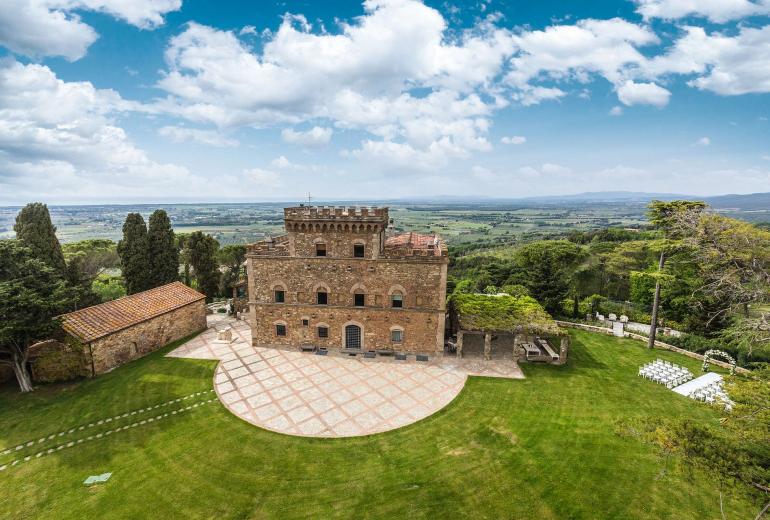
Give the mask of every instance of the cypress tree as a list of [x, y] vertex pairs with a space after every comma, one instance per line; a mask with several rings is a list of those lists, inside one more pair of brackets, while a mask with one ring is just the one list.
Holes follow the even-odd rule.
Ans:
[[29, 203], [19, 213], [16, 218], [14, 229], [17, 238], [23, 245], [31, 250], [34, 257], [42, 261], [62, 275], [66, 274], [66, 264], [60, 243], [55, 233], [56, 229], [52, 223], [47, 205], [40, 203]]
[[175, 235], [168, 215], [164, 210], [159, 209], [153, 212], [149, 218], [148, 241], [148, 249], [150, 265], [150, 285], [154, 287], [170, 283], [178, 279], [179, 265], [179, 252], [176, 245]]
[[203, 292], [208, 298], [212, 298], [216, 296], [218, 292], [220, 274], [219, 267], [216, 257], [219, 244], [212, 236], [197, 231], [190, 234], [187, 245], [190, 257], [190, 263], [194, 271], [199, 291]]
[[120, 257], [122, 272], [128, 294], [133, 294], [150, 288], [150, 264], [148, 250], [147, 228], [143, 217], [138, 213], [129, 213], [123, 226], [123, 238], [118, 244], [118, 253]]

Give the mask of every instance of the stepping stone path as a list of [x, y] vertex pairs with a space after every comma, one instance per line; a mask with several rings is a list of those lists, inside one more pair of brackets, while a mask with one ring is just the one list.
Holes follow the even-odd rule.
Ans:
[[[469, 374], [522, 379], [522, 374], [515, 362], [482, 362], [451, 359], [417, 363], [411, 355], [410, 361], [376, 360], [331, 356], [321, 356], [295, 351], [252, 346], [250, 328], [246, 322], [212, 315], [211, 328], [168, 354], [172, 357], [220, 360], [214, 379], [215, 391], [226, 408], [239, 417], [259, 427], [284, 434], [314, 437], [353, 437], [383, 432], [411, 424], [436, 412], [451, 402], [461, 391]], [[231, 327], [232, 343], [217, 341], [216, 325]]]

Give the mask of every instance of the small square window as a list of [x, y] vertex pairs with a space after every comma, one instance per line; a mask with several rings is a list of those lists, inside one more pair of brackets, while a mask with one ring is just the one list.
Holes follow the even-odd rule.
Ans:
[[281, 290], [275, 290], [274, 293], [274, 301], [277, 303], [284, 303], [285, 301], [285, 291]]
[[317, 294], [317, 304], [320, 305], [326, 305], [328, 302], [328, 295], [326, 292], [320, 291]]
[[307, 319], [302, 319], [301, 322], [302, 320], [302, 325], [304, 326], [308, 326], [309, 324], [309, 320]]
[[403, 296], [397, 293], [392, 295], [391, 300], [393, 309], [394, 308], [402, 308], [403, 306]]
[[317, 333], [319, 338], [328, 338], [328, 335], [329, 331], [328, 327], [323, 326], [319, 326], [317, 329]]
[[357, 258], [364, 258], [365, 254], [365, 246], [362, 244], [355, 244], [354, 247], [354, 254], [353, 256]]
[[395, 329], [391, 331], [391, 341], [395, 343], [401, 343], [403, 339], [403, 331], [399, 329]]
[[316, 244], [315, 249], [317, 258], [318, 257], [323, 257], [327, 256], [326, 251], [326, 245], [322, 243], [318, 243], [320, 244]]
[[362, 307], [365, 306], [365, 294], [361, 293], [356, 293], [354, 296], [354, 305], [358, 307]]
[[278, 336], [286, 336], [286, 325], [282, 324], [276, 324], [275, 328], [277, 337]]

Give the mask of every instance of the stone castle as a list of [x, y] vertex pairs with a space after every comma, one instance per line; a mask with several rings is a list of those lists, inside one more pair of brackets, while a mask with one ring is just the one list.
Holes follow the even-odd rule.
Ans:
[[359, 208], [301, 206], [284, 209], [285, 234], [249, 245], [247, 257], [249, 311], [254, 346], [292, 346], [344, 351], [354, 353], [367, 351], [425, 353], [440, 355], [443, 351], [446, 305], [446, 284], [448, 260], [446, 245], [438, 236], [413, 233], [394, 234], [390, 233], [388, 208]]

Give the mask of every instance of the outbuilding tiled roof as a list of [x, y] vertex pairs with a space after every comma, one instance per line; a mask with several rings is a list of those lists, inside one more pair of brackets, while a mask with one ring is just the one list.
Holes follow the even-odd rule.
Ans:
[[206, 296], [179, 282], [172, 283], [73, 312], [60, 316], [64, 330], [85, 342], [89, 342], [161, 315], [205, 298]]

